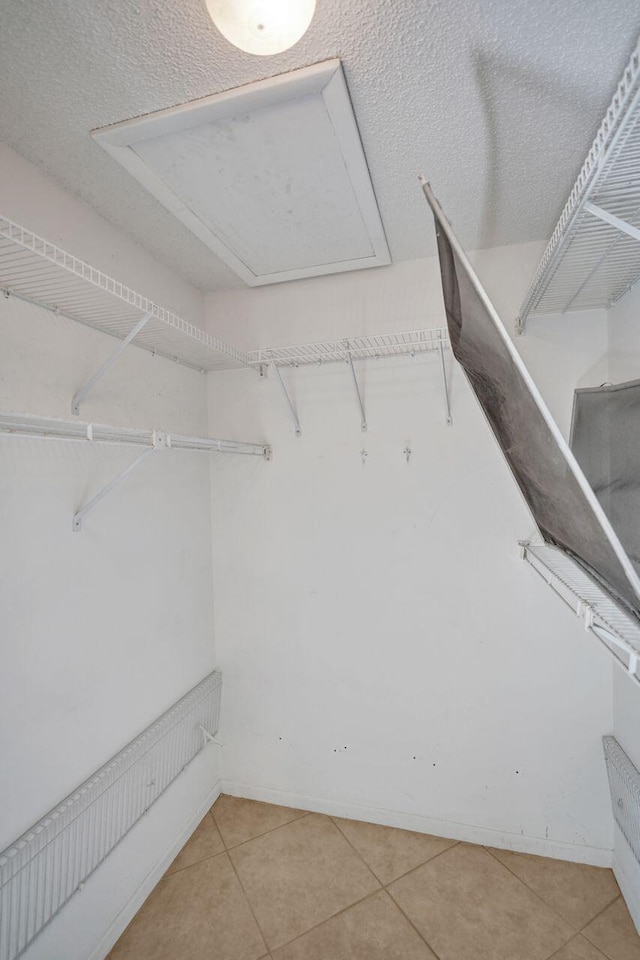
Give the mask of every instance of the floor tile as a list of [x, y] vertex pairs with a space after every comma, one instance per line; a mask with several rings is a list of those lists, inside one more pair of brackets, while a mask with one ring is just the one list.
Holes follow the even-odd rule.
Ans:
[[368, 899], [348, 909], [305, 934], [290, 944], [274, 952], [272, 960], [436, 960], [434, 955], [384, 891], [380, 891]]
[[338, 818], [332, 818], [339, 828], [383, 884], [387, 884], [454, 845], [456, 841], [410, 831], [363, 822]]
[[599, 916], [592, 921], [583, 931], [583, 936], [600, 949], [609, 960], [640, 960], [640, 939], [623, 899], [620, 897]]
[[306, 811], [225, 795], [221, 795], [212, 808], [212, 813], [225, 845], [229, 848], [264, 834], [273, 829], [306, 815]]
[[227, 854], [222, 853], [164, 878], [154, 890], [109, 955], [109, 960], [212, 960], [256, 960], [264, 955], [267, 948], [255, 922]]
[[328, 817], [312, 814], [229, 851], [231, 857], [265, 938], [270, 949], [281, 946], [379, 888], [378, 881]]
[[522, 880], [577, 930], [581, 929], [620, 894], [612, 870], [553, 859], [491, 848], [491, 853]]
[[212, 815], [208, 812], [185, 845], [170, 866], [165, 875], [169, 875], [177, 871], [223, 851], [224, 846]]
[[389, 892], [442, 960], [545, 960], [571, 938], [574, 930], [483, 848], [465, 844], [459, 844], [390, 885]]
[[606, 960], [606, 957], [595, 947], [581, 935], [577, 935], [557, 953], [553, 954], [552, 960]]

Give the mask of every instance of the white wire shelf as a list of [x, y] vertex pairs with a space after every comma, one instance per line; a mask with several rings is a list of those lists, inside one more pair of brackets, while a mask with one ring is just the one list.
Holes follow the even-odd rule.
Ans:
[[637, 674], [640, 654], [640, 622], [621, 608], [605, 590], [565, 553], [552, 545], [531, 543], [523, 540], [520, 545], [523, 557], [584, 623], [585, 629], [589, 630], [601, 641], [636, 682], [640, 684], [640, 679]]
[[71, 318], [120, 339], [125, 339], [137, 323], [148, 313], [149, 319], [135, 336], [135, 344], [151, 352], [205, 371], [237, 369], [248, 365], [247, 358], [240, 352], [68, 253], [0, 214], [0, 290]]
[[443, 328], [435, 328], [404, 332], [295, 345], [251, 351], [248, 355], [250, 365], [257, 366], [272, 364], [291, 367], [295, 366], [344, 362], [351, 360], [374, 359], [417, 354], [439, 350], [441, 345], [446, 347], [448, 343], [447, 331]]
[[446, 328], [436, 328], [422, 330], [293, 345], [252, 351], [248, 356], [250, 364], [263, 372], [268, 367], [272, 368], [281, 387], [296, 436], [300, 438], [302, 431], [297, 412], [280, 372], [280, 368], [319, 365], [330, 363], [346, 363], [350, 370], [360, 415], [361, 430], [366, 433], [368, 429], [363, 397], [354, 367], [354, 361], [370, 359], [377, 360], [390, 357], [413, 356], [437, 351], [440, 358], [447, 424], [451, 426], [452, 422], [448, 380], [444, 352], [448, 342]]
[[610, 306], [621, 298], [640, 278], [640, 42], [633, 53], [536, 272], [517, 319], [517, 325], [521, 331], [528, 316]]

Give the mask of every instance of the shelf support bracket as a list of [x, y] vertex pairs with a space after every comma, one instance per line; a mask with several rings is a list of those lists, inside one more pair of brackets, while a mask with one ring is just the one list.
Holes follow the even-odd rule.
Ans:
[[223, 748], [225, 745], [213, 735], [201, 724], [199, 724], [199, 728], [203, 736], [203, 747], [209, 744], [214, 744]]
[[440, 341], [438, 346], [439, 350], [443, 383], [445, 399], [446, 415], [446, 421], [447, 425], [452, 425], [453, 422], [451, 413], [449, 387], [446, 368], [446, 364], [444, 352], [444, 346], [442, 341]]
[[356, 396], [360, 411], [361, 419], [361, 431], [366, 433], [368, 428], [362, 398], [357, 379], [353, 363], [352, 355], [347, 341], [346, 345], [347, 361], [350, 368]]
[[145, 449], [126, 467], [113, 479], [103, 487], [74, 515], [72, 526], [73, 532], [79, 532], [82, 528], [83, 518], [124, 480], [151, 454], [161, 447], [170, 447], [170, 437], [166, 435], [154, 434], [153, 445]]
[[630, 224], [591, 202], [586, 202], [584, 208], [587, 212], [605, 222], [615, 227], [622, 232], [639, 241], [640, 241], [640, 229]]
[[147, 311], [117, 348], [76, 394], [73, 399], [71, 409], [73, 415], [79, 415], [79, 409], [82, 402], [93, 387], [111, 368], [129, 344], [145, 325], [152, 316], [151, 312]]
[[301, 429], [297, 414], [283, 380], [278, 364], [273, 361], [271, 365], [275, 372], [284, 396], [294, 427], [296, 437], [301, 437]]

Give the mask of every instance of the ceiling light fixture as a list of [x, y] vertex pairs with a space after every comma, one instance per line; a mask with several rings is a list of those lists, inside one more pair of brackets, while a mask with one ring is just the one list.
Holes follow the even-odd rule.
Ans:
[[314, 16], [316, 0], [206, 0], [207, 9], [216, 27], [229, 42], [245, 52], [259, 56], [269, 56], [285, 51], [298, 42], [307, 30]]

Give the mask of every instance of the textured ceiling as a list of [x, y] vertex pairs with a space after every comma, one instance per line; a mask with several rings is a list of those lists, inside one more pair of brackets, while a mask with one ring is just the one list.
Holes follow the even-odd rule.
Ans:
[[0, 13], [0, 137], [203, 290], [237, 286], [243, 283], [89, 138], [90, 130], [336, 56], [342, 59], [393, 260], [412, 259], [434, 253], [433, 229], [415, 176], [425, 172], [465, 245], [470, 248], [546, 238], [550, 234], [640, 29], [640, 7], [636, 0], [371, 0], [318, 0], [316, 17], [306, 37], [290, 51], [272, 58], [255, 58], [228, 45], [211, 24], [203, 0], [1, 0]]

